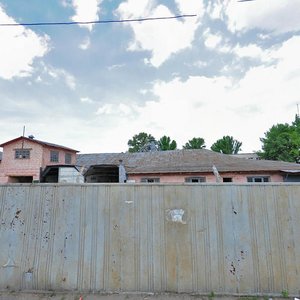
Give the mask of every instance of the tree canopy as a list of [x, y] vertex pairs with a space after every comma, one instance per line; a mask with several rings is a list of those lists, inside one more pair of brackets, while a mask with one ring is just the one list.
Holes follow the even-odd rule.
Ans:
[[150, 134], [144, 132], [140, 132], [140, 133], [133, 136], [133, 138], [128, 141], [128, 145], [129, 147], [128, 151], [131, 152], [141, 152], [150, 151], [146, 149], [151, 146], [151, 142], [154, 145], [158, 144], [157, 143], [154, 137]]
[[202, 149], [206, 147], [205, 144], [205, 142], [203, 138], [199, 137], [195, 137], [193, 138], [186, 143], [183, 147], [183, 149]]
[[158, 141], [150, 134], [144, 132], [140, 132], [140, 133], [133, 136], [133, 138], [128, 141], [128, 145], [129, 147], [128, 151], [131, 152], [140, 152], [159, 151], [174, 150], [177, 148], [177, 144], [175, 140], [171, 140], [171, 138], [170, 137], [165, 135], [158, 140]]
[[239, 141], [235, 139], [231, 136], [223, 136], [222, 138], [217, 140], [211, 147], [211, 150], [222, 153], [227, 154], [236, 154], [241, 150], [242, 142]]
[[164, 135], [163, 138], [162, 136], [158, 142], [158, 146], [160, 151], [173, 150], [175, 150], [177, 148], [177, 144], [175, 140], [170, 141], [172, 140], [171, 139], [169, 136]]
[[299, 116], [296, 116], [294, 122], [290, 125], [286, 123], [274, 125], [266, 132], [264, 137], [259, 139], [262, 143], [262, 151], [259, 151], [258, 154], [260, 158], [270, 160], [280, 160], [290, 162], [300, 162], [300, 121]]

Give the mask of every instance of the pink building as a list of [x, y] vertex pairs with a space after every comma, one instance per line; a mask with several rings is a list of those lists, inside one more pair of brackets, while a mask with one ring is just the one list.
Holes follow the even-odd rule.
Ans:
[[[56, 171], [58, 171], [58, 166], [74, 166], [76, 163], [76, 154], [78, 151], [70, 148], [34, 139], [34, 138], [20, 137], [16, 138], [0, 145], [3, 149], [2, 158], [0, 165], [0, 183], [6, 183], [27, 182], [40, 181], [48, 174], [52, 174], [52, 179], [57, 176]], [[47, 170], [47, 174], [42, 173]], [[51, 168], [51, 173], [49, 173]]]
[[79, 154], [77, 160], [77, 165], [85, 169], [85, 182], [120, 182], [151, 183], [214, 183], [219, 182], [230, 183], [265, 182], [300, 182], [300, 164], [286, 162], [248, 159], [219, 153], [204, 149], [199, 150], [184, 150], [162, 151], [131, 153], [110, 153], [88, 154]]

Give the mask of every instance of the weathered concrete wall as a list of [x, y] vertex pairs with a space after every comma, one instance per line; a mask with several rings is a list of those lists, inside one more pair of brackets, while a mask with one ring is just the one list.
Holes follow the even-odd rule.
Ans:
[[292, 295], [300, 295], [300, 184], [220, 185], [137, 185], [115, 184], [56, 185], [38, 184], [34, 185], [0, 185], [0, 290], [80, 291], [89, 292], [162, 292], [207, 294], [211, 293], [228, 295], [235, 294], [253, 295], [258, 294], [280, 294], [285, 291]]

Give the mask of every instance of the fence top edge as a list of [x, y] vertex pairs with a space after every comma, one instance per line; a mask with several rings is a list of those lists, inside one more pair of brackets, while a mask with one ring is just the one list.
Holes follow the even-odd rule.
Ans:
[[172, 186], [177, 187], [181, 186], [188, 187], [193, 187], [216, 186], [224, 187], [237, 186], [248, 186], [246, 187], [255, 186], [300, 186], [300, 182], [288, 182], [290, 183], [282, 182], [271, 182], [267, 183], [199, 183], [141, 183], [6, 183], [0, 184], [0, 188], [3, 187], [29, 187], [42, 186], [49, 187], [53, 186], [57, 187], [72, 186], [86, 187], [91, 186], [107, 186], [111, 187], [116, 186], [129, 187], [150, 186], [148, 187], [158, 186], [162, 187], [163, 186]]

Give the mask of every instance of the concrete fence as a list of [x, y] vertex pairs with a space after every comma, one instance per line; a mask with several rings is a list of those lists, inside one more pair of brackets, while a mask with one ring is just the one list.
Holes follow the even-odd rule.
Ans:
[[16, 290], [106, 292], [165, 292], [226, 295], [278, 295], [283, 294], [300, 295], [300, 184], [216, 185], [167, 185], [153, 184], [141, 185], [111, 184], [59, 185], [38, 184], [34, 185], [0, 185], [0, 291]]

